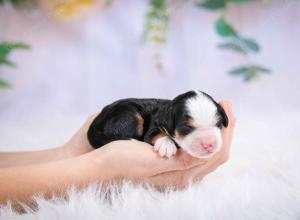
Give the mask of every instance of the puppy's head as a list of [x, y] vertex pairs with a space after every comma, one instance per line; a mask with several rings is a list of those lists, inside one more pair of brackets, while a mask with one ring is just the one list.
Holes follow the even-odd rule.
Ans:
[[228, 119], [223, 108], [210, 96], [203, 92], [197, 91], [191, 91], [180, 95], [173, 100], [173, 118], [175, 130], [173, 136], [174, 141], [184, 150], [191, 155], [195, 157], [202, 158], [208, 157], [220, 150], [222, 142], [221, 133], [221, 127], [223, 126], [228, 127]]

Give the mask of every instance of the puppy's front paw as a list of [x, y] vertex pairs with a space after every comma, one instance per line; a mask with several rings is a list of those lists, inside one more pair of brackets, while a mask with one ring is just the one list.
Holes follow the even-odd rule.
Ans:
[[163, 157], [165, 157], [163, 156], [169, 157], [176, 154], [177, 149], [175, 145], [171, 139], [169, 137], [165, 136], [164, 137], [158, 138], [155, 143], [154, 146], [154, 150], [159, 152], [159, 155]]

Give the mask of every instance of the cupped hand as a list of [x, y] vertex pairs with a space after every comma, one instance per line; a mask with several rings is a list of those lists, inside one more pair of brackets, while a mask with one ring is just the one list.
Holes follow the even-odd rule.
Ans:
[[[223, 140], [221, 149], [215, 154], [211, 157], [206, 159], [199, 159], [201, 162], [197, 165], [193, 167], [183, 170], [173, 171], [159, 174], [155, 176], [150, 177], [149, 180], [151, 182], [156, 186], [163, 187], [167, 184], [172, 185], [178, 188], [184, 188], [192, 181], [194, 182], [202, 180], [206, 175], [212, 172], [216, 169], [223, 164], [228, 161], [230, 152], [230, 148], [233, 136], [236, 120], [232, 110], [232, 105], [230, 101], [221, 101], [220, 104], [224, 109], [228, 117], [229, 121], [228, 127], [224, 128], [223, 126], [221, 133], [222, 133], [222, 140]], [[186, 153], [181, 150], [180, 149], [180, 155]]]
[[232, 107], [230, 102], [222, 101], [221, 104], [225, 111], [229, 119], [229, 124], [227, 128], [223, 128], [222, 133], [223, 143], [220, 151], [215, 154], [211, 157], [206, 159], [201, 159], [195, 158], [180, 150], [178, 152], [175, 156], [168, 158], [161, 157], [153, 150], [153, 146], [146, 143], [134, 140], [126, 141], [118, 141], [112, 142], [90, 153], [96, 165], [94, 166], [97, 170], [97, 164], [103, 164], [103, 158], [104, 158], [107, 170], [110, 176], [111, 180], [119, 180], [128, 179], [134, 182], [146, 182], [160, 188], [167, 186], [174, 186], [178, 188], [182, 188], [188, 185], [191, 180], [195, 181], [200, 180], [209, 173], [213, 171], [228, 160], [231, 141], [235, 125], [235, 118], [232, 111]]
[[65, 152], [66, 156], [66, 157], [70, 157], [79, 156], [80, 155], [91, 151], [95, 149], [90, 145], [90, 144], [87, 138], [87, 133], [90, 126], [93, 121], [99, 113], [96, 113], [94, 114], [88, 118], [78, 131], [71, 137], [67, 143], [62, 146]]

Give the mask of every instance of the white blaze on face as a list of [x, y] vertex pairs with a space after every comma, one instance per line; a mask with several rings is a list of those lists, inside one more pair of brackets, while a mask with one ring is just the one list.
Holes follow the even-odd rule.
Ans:
[[193, 132], [185, 136], [181, 137], [177, 135], [175, 137], [175, 141], [188, 153], [195, 157], [203, 158], [208, 157], [215, 153], [220, 149], [222, 142], [220, 129], [216, 125], [217, 121], [218, 123], [217, 107], [214, 102], [201, 92], [196, 91], [197, 95], [187, 100], [185, 106], [188, 114], [191, 118], [191, 125], [195, 128]]
[[191, 98], [186, 101], [186, 108], [189, 116], [191, 116], [194, 122], [194, 126], [197, 127], [209, 127], [213, 126], [217, 123], [218, 119], [217, 115], [217, 108], [213, 101], [201, 92], [195, 91], [197, 94], [196, 96]]

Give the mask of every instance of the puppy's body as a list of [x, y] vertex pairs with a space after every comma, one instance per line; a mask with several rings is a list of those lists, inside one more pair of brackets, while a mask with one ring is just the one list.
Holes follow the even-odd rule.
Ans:
[[[220, 128], [222, 123], [227, 126], [227, 118], [222, 108], [209, 96], [203, 92], [195, 91], [191, 91], [178, 96], [174, 100], [156, 99], [136, 99], [132, 98], [119, 100], [105, 107], [92, 123], [88, 131], [88, 140], [93, 147], [97, 148], [115, 140], [122, 140], [135, 139], [155, 145], [155, 149], [159, 152], [161, 156], [170, 156], [176, 153], [176, 148], [181, 147], [193, 156], [202, 157], [211, 153], [212, 149], [218, 146], [212, 147], [211, 143], [220, 145], [220, 139], [219, 131], [215, 128]], [[202, 134], [207, 133], [206, 137], [201, 139], [196, 138], [195, 133], [199, 138], [199, 130]], [[197, 150], [196, 143], [204, 147], [198, 153], [193, 152]], [[153, 143], [153, 139], [157, 135], [165, 136]], [[210, 136], [209, 145], [206, 144]], [[205, 152], [202, 152], [204, 148]]]
[[146, 142], [150, 144], [154, 135], [157, 134], [164, 128], [171, 132], [169, 121], [170, 114], [169, 113], [172, 102], [171, 100], [155, 99], [138, 99], [131, 98], [119, 100], [105, 107], [99, 115], [95, 119], [88, 132], [88, 137], [92, 146], [96, 147], [100, 147], [114, 140], [125, 140], [134, 138], [135, 139]]

